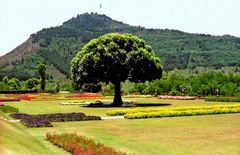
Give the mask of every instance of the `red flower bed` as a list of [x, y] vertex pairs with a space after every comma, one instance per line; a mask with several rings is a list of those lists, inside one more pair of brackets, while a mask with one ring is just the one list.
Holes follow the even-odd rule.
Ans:
[[94, 141], [82, 136], [78, 136], [76, 133], [72, 133], [68, 134], [67, 133], [63, 134], [59, 134], [47, 133], [46, 135], [46, 139], [53, 144], [58, 146], [73, 154], [74, 155], [126, 155], [126, 153], [121, 152], [117, 152], [114, 148], [105, 146], [105, 145], [98, 143], [99, 144], [94, 143]]
[[18, 99], [23, 100], [31, 100], [33, 98], [28, 95], [21, 95], [17, 97]]
[[77, 94], [70, 96], [66, 96], [66, 98], [102, 98], [105, 96], [100, 95], [102, 94], [92, 93], [77, 93]]
[[0, 102], [14, 101], [20, 101], [20, 99], [16, 98], [0, 98]]
[[4, 103], [0, 102], [0, 106], [4, 106]]
[[31, 101], [32, 100], [57, 100], [59, 98], [49, 97], [32, 97]]

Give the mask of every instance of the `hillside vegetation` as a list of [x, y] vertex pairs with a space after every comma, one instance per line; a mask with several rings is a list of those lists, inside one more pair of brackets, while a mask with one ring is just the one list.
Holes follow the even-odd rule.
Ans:
[[0, 58], [0, 77], [7, 75], [11, 77], [17, 77], [21, 79], [37, 76], [35, 72], [35, 66], [40, 63], [46, 63], [48, 66], [48, 79], [65, 79], [69, 78], [70, 62], [75, 55], [90, 39], [98, 37], [104, 34], [112, 32], [125, 33], [130, 33], [144, 39], [153, 49], [160, 58], [164, 67], [164, 70], [168, 71], [176, 69], [194, 69], [199, 67], [219, 69], [228, 66], [234, 67], [234, 71], [240, 72], [240, 38], [227, 35], [221, 36], [214, 36], [202, 34], [194, 34], [182, 32], [177, 30], [161, 29], [149, 29], [138, 26], [132, 26], [112, 19], [106, 16], [93, 13], [90, 14], [86, 13], [77, 16], [65, 22], [61, 26], [46, 28], [32, 34], [26, 42], [19, 46], [9, 53], [1, 57]]

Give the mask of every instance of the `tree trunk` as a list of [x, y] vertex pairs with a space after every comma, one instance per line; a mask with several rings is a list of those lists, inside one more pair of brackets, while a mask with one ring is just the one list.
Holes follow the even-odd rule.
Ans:
[[119, 82], [115, 83], [114, 82], [115, 88], [115, 94], [114, 99], [112, 105], [113, 106], [121, 106], [123, 103], [121, 96], [121, 83]]

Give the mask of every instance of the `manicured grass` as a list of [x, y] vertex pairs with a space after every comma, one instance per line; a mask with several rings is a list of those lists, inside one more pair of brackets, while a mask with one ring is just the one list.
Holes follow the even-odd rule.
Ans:
[[1, 128], [0, 137], [0, 154], [13, 155], [23, 155], [27, 154], [36, 155], [42, 154], [47, 155], [57, 154], [62, 155], [60, 154], [65, 154], [67, 153], [63, 151], [54, 146], [47, 142], [41, 137], [35, 137], [28, 133], [28, 132], [18, 125], [11, 124], [0, 119], [0, 130]]
[[[78, 135], [82, 135], [108, 146], [112, 146], [117, 150], [129, 153], [134, 153], [142, 155], [157, 154], [194, 154], [198, 155], [205, 154], [219, 154], [234, 155], [240, 154], [240, 114], [226, 114], [224, 115], [198, 116], [186, 117], [160, 118], [137, 120], [113, 120], [103, 121], [81, 122], [75, 122], [53, 123], [53, 128], [38, 128], [33, 129], [25, 127], [19, 123], [13, 126], [20, 133], [16, 133], [15, 137], [23, 132], [26, 138], [34, 139], [31, 142], [34, 148], [38, 146], [45, 149], [46, 153], [41, 154], [46, 154], [49, 152], [59, 151], [62, 153], [54, 153], [58, 154], [64, 153], [45, 140], [45, 136], [47, 132], [67, 133], [72, 133], [76, 132]], [[107, 111], [122, 108], [89, 108], [78, 105], [59, 105], [60, 101], [23, 101], [19, 102], [10, 102], [4, 104], [13, 106], [19, 109], [19, 112], [22, 112], [30, 114], [37, 114], [63, 112], [82, 112], [88, 115], [92, 115], [105, 116]], [[170, 106], [161, 106], [158, 108], [165, 107], [213, 105], [227, 105], [231, 103], [227, 102], [209, 102], [202, 100], [166, 100], [155, 98], [125, 98], [125, 100], [134, 101], [140, 103], [164, 103], [162, 104], [170, 103]], [[25, 148], [24, 144], [18, 145], [19, 149], [24, 149]], [[8, 137], [4, 133], [1, 137]], [[4, 146], [4, 148], [12, 148], [9, 146]], [[30, 143], [28, 147], [31, 147]]]
[[94, 122], [77, 122], [55, 123], [53, 128], [24, 129], [32, 135], [37, 137], [44, 136], [46, 132], [69, 133], [76, 132], [77, 134], [86, 136], [108, 146], [113, 146], [116, 150], [125, 151], [129, 153], [133, 153], [145, 155], [154, 154], [194, 154], [198, 155], [207, 154], [227, 154], [225, 155], [234, 154], [239, 154], [240, 150], [240, 114], [227, 114], [225, 115], [199, 116], [170, 118], [134, 120], [114, 120]]
[[60, 105], [59, 103], [63, 101], [22, 101], [20, 102], [16, 102], [6, 103], [6, 105], [10, 105], [15, 107], [19, 109], [19, 112], [23, 113], [32, 114], [37, 114], [56, 113], [61, 113], [78, 112], [82, 112], [86, 114], [87, 115], [99, 115], [103, 116], [106, 115], [106, 111], [109, 110], [114, 109], [116, 108], [92, 108], [84, 107], [80, 105]]
[[[115, 108], [111, 107], [111, 108], [106, 107], [104, 108], [100, 108], [84, 107], [80, 105], [62, 105], [58, 104], [65, 101], [60, 100], [53, 100], [51, 101], [30, 101], [10, 102], [4, 104], [6, 105], [10, 105], [15, 107], [19, 109], [19, 112], [31, 114], [42, 114], [46, 113], [67, 112], [82, 112], [86, 114], [87, 115], [95, 115], [106, 116], [106, 111], [112, 110], [115, 109], [122, 109], [120, 108]], [[154, 97], [152, 98], [123, 98], [123, 100], [132, 101], [136, 102], [140, 104], [145, 104], [149, 103], [153, 104], [155, 103], [160, 104], [158, 103], [167, 104], [172, 104], [169, 106], [159, 106], [162, 107], [168, 107], [181, 106], [212, 105], [222, 105], [229, 104], [229, 102], [220, 102], [222, 103], [216, 102], [210, 102], [202, 100], [175, 100], [159, 99]], [[95, 101], [95, 99], [89, 99], [86, 101]], [[113, 99], [108, 97], [107, 101], [108, 100], [110, 101]], [[231, 104], [234, 103], [233, 101]], [[102, 99], [105, 100], [107, 99]]]

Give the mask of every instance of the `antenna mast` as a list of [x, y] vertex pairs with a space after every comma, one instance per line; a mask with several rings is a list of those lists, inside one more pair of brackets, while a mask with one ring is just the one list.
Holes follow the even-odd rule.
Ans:
[[100, 2], [100, 14], [102, 14], [102, 4]]

